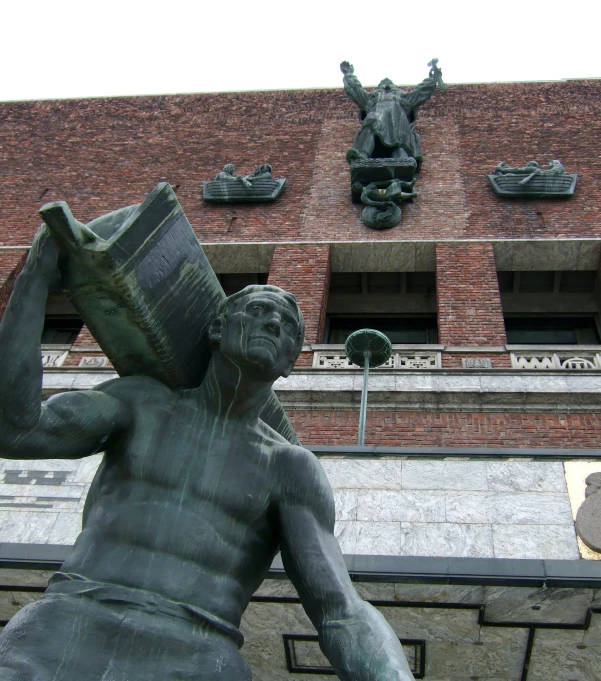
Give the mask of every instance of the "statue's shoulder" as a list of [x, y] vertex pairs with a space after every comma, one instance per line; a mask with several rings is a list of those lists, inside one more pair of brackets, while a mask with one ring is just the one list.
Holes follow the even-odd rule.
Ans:
[[295, 480], [301, 485], [305, 482], [312, 485], [319, 484], [327, 480], [325, 473], [318, 459], [313, 452], [300, 445], [292, 444], [267, 424], [263, 423], [261, 435], [263, 439], [262, 446], [267, 445], [278, 478], [283, 482]]
[[174, 394], [172, 390], [157, 380], [147, 376], [128, 376], [114, 379], [101, 384], [93, 389], [95, 390], [110, 395], [120, 400], [130, 403], [137, 403], [149, 401], [169, 399]]
[[278, 474], [283, 481], [289, 481], [300, 487], [304, 487], [308, 486], [313, 489], [327, 483], [327, 478], [324, 470], [315, 454], [309, 450], [303, 447], [287, 443], [277, 448], [276, 457]]

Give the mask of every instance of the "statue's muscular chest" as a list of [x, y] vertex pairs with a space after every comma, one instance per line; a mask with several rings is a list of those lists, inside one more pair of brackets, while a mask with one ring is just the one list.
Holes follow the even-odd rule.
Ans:
[[241, 520], [263, 514], [273, 498], [273, 456], [270, 450], [252, 430], [233, 421], [217, 421], [193, 403], [180, 400], [164, 404], [147, 404], [138, 409], [122, 455], [123, 473], [133, 482], [139, 482], [164, 500], [194, 509], [210, 505], [212, 509], [222, 511]]

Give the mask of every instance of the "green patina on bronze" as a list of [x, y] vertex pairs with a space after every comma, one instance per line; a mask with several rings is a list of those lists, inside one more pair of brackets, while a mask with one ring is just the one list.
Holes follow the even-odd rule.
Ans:
[[[335, 511], [332, 489], [315, 455], [278, 433], [262, 419], [276, 380], [290, 375], [303, 343], [304, 323], [295, 297], [274, 286], [250, 286], [227, 299], [219, 288], [171, 190], [162, 184], [142, 204], [113, 213], [86, 226], [76, 222], [64, 202], [43, 208], [44, 225], [36, 237], [0, 324], [0, 456], [13, 459], [82, 458], [101, 451], [105, 454], [86, 498], [82, 533], [42, 599], [21, 609], [0, 634], [0, 678], [4, 681], [51, 679], [58, 681], [131, 681], [199, 679], [206, 681], [250, 681], [251, 671], [238, 650], [244, 641], [239, 629], [242, 613], [264, 579], [278, 550], [333, 669], [343, 681], [413, 681], [399, 639], [379, 612], [357, 597], [334, 533]], [[43, 370], [40, 349], [46, 299], [60, 259], [65, 286], [123, 375], [89, 390], [60, 393], [41, 404]], [[196, 334], [179, 348], [177, 338], [192, 328]]]
[[[225, 295], [170, 185], [161, 182], [142, 203], [109, 213], [85, 225], [75, 220], [67, 204], [62, 201], [45, 205], [40, 213], [61, 250], [60, 263], [62, 286], [103, 351], [111, 361], [120, 376], [145, 375], [156, 379], [171, 389], [196, 387], [202, 382], [212, 351], [206, 335], [215, 310], [224, 299]], [[276, 396], [272, 394], [261, 417], [292, 442], [298, 443], [298, 439]]]
[[272, 175], [272, 168], [270, 164], [263, 164], [259, 166], [249, 175], [234, 174], [235, 168], [233, 164], [226, 164], [221, 172], [217, 174], [214, 181], [203, 182], [203, 199], [208, 202], [219, 203], [246, 203], [269, 202], [273, 201], [281, 194], [286, 182], [285, 178], [274, 179]]
[[360, 329], [349, 336], [345, 343], [345, 352], [348, 358], [357, 366], [364, 367], [366, 361], [370, 368], [375, 368], [387, 362], [391, 356], [392, 350], [391, 342], [385, 334], [373, 329]]
[[557, 160], [552, 160], [546, 168], [541, 168], [537, 162], [533, 160], [522, 167], [510, 167], [504, 161], [498, 164], [494, 173], [487, 176], [493, 189], [498, 196], [505, 198], [559, 198], [573, 196], [575, 189], [578, 175], [566, 173], [563, 165]]
[[[374, 183], [383, 191], [397, 181], [406, 184], [413, 183], [422, 163], [423, 157], [420, 137], [415, 128], [418, 109], [429, 99], [436, 88], [445, 89], [437, 58], [428, 63], [430, 70], [428, 77], [413, 90], [405, 91], [399, 88], [388, 78], [381, 81], [377, 88], [370, 92], [366, 91], [354, 74], [354, 67], [348, 62], [342, 62], [340, 68], [344, 75], [344, 88], [350, 99], [359, 107], [360, 131], [356, 134], [353, 147], [347, 150], [346, 158], [350, 165], [352, 193], [354, 202], [363, 201], [371, 209], [363, 211], [362, 218], [367, 226], [377, 229], [390, 228], [401, 221], [400, 201], [411, 200], [418, 195], [414, 192], [396, 192], [395, 198], [383, 200], [379, 206], [373, 202], [367, 203], [362, 188]], [[398, 205], [394, 210], [389, 204], [392, 199]]]

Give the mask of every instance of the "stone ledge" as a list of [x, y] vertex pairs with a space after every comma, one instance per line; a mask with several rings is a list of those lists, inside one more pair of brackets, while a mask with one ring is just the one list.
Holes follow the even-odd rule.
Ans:
[[[369, 376], [369, 407], [371, 411], [405, 410], [409, 409], [492, 412], [501, 410], [515, 412], [546, 412], [567, 411], [583, 413], [598, 410], [601, 396], [601, 372], [560, 370], [550, 371], [495, 369], [490, 370], [434, 369], [414, 370], [375, 370]], [[301, 369], [293, 372], [290, 377], [276, 381], [274, 388], [284, 407], [291, 409], [321, 409], [354, 410], [359, 408], [362, 383], [362, 371], [354, 369], [329, 370], [319, 369]], [[111, 368], [87, 369], [60, 368], [44, 371], [43, 396], [65, 391], [90, 389], [118, 376]]]
[[601, 459], [601, 449], [567, 449], [545, 448], [466, 447], [462, 448], [434, 447], [399, 447], [339, 445], [334, 446], [326, 445], [308, 447], [316, 456], [326, 458], [330, 457], [357, 458], [413, 458], [438, 460], [455, 458], [460, 460], [487, 459], [496, 461], [508, 459], [515, 459], [541, 461], [593, 460]]
[[[476, 558], [409, 557], [346, 554], [345, 561], [352, 580], [359, 582], [403, 582], [511, 586], [535, 586], [601, 589], [601, 564], [592, 561]], [[48, 570], [59, 569], [73, 547], [64, 545], [17, 544], [0, 543], [0, 568]], [[279, 554], [273, 561], [268, 577], [272, 579], [287, 579]]]

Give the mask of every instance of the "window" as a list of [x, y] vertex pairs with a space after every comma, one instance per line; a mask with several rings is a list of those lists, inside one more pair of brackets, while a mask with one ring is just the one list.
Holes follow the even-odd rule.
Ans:
[[69, 345], [74, 343], [83, 325], [82, 320], [66, 295], [62, 293], [51, 292], [47, 300], [45, 315], [44, 326], [41, 341], [42, 344], [54, 344]]
[[267, 285], [268, 273], [229, 273], [227, 274], [217, 274], [217, 277], [226, 295], [229, 296], [237, 292], [250, 285]]
[[397, 316], [393, 317], [356, 315], [358, 316], [343, 317], [331, 316], [329, 324], [328, 343], [337, 344], [344, 343], [350, 334], [360, 329], [367, 328], [375, 329], [383, 333], [395, 344], [428, 344], [437, 343], [437, 321], [436, 316], [427, 315], [416, 317]]
[[74, 343], [83, 325], [81, 318], [76, 315], [46, 315], [44, 325], [41, 341], [42, 344], [60, 344], [65, 345]]
[[501, 295], [508, 344], [541, 345], [579, 345], [598, 344], [600, 340], [598, 324], [599, 318], [599, 304], [596, 292], [597, 282], [597, 272], [593, 270], [565, 270], [561, 271], [498, 271], [499, 288]]
[[501, 294], [551, 294], [555, 293], [580, 294], [594, 293], [598, 273], [594, 270], [566, 270], [564, 271], [499, 271], [497, 275]]
[[505, 322], [508, 344], [559, 345], [579, 345], [598, 344], [600, 340], [595, 318], [591, 316], [560, 316], [506, 317]]
[[436, 287], [435, 271], [417, 272], [334, 272], [331, 276], [328, 304], [328, 320], [325, 343], [342, 344], [352, 332], [364, 328], [373, 328], [387, 335], [393, 344], [431, 344], [437, 342]]
[[436, 289], [435, 273], [430, 271], [422, 272], [373, 272], [361, 273], [335, 272], [331, 274], [330, 294], [344, 294], [348, 295], [357, 294], [418, 294], [435, 295]]

